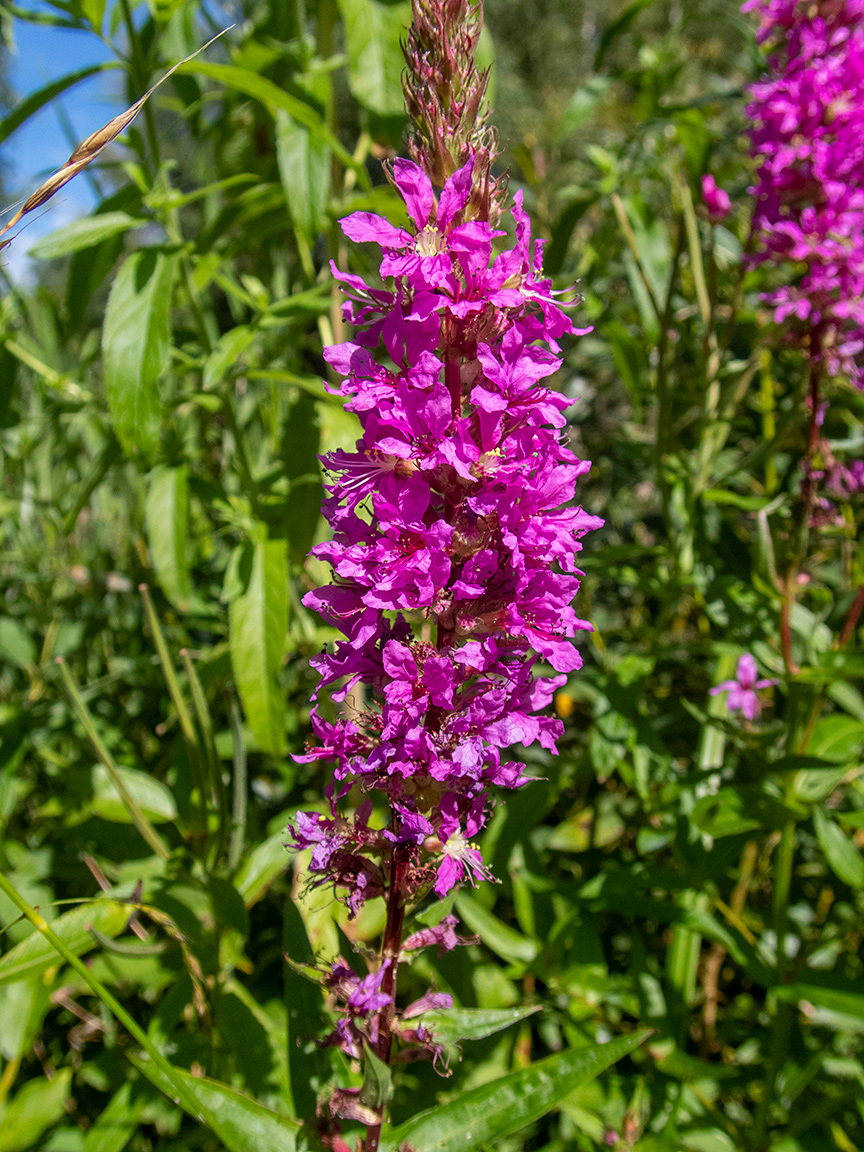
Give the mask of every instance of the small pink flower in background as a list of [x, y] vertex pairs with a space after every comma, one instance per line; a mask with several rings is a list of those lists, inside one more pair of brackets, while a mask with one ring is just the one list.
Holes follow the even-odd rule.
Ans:
[[757, 679], [758, 673], [756, 661], [751, 654], [746, 653], [739, 658], [736, 673], [736, 679], [725, 681], [710, 690], [712, 696], [728, 690], [727, 707], [730, 712], [741, 710], [748, 720], [753, 720], [762, 707], [756, 691], [779, 684], [779, 679]]
[[714, 222], [719, 221], [729, 214], [731, 207], [730, 198], [726, 191], [718, 187], [713, 176], [705, 174], [702, 178], [702, 191], [703, 201], [708, 211], [710, 219]]

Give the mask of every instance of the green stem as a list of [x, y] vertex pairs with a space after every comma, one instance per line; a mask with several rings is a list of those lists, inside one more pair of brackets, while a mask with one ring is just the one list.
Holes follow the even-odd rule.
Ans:
[[175, 1075], [176, 1071], [134, 1019], [84, 963], [66, 945], [53, 931], [37, 910], [31, 907], [4, 875], [0, 872], [0, 889], [63, 958], [65, 962], [79, 974], [91, 990], [142, 1047], [152, 1061], [169, 1080], [186, 1109], [202, 1123], [210, 1125], [211, 1119], [208, 1111], [188, 1091], [182, 1080]]
[[161, 859], [166, 860], [171, 856], [169, 849], [127, 789], [116, 765], [101, 738], [80, 691], [62, 657], [57, 657], [55, 661], [60, 668], [68, 694], [78, 717], [95, 750], [97, 755], [107, 771], [110, 779], [143, 839]]

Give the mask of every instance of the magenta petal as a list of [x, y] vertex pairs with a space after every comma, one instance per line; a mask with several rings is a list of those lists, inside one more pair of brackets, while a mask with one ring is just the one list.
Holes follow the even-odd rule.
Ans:
[[393, 178], [405, 201], [407, 210], [419, 231], [423, 230], [429, 222], [434, 204], [434, 191], [430, 180], [417, 164], [407, 159], [399, 158], [393, 162]]
[[377, 242], [382, 248], [395, 249], [406, 248], [411, 242], [411, 236], [406, 230], [396, 227], [384, 218], [370, 212], [358, 211], [340, 220], [343, 232], [350, 239], [356, 242]]

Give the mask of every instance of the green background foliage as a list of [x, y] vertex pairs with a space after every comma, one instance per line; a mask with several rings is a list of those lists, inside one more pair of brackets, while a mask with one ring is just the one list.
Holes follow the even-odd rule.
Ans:
[[[0, 306], [0, 826], [3, 875], [57, 932], [66, 959], [0, 894], [0, 1152], [301, 1148], [298, 1127], [330, 1080], [361, 1086], [363, 1071], [314, 1044], [330, 1008], [302, 968], [377, 939], [384, 913], [374, 900], [353, 923], [327, 894], [304, 889], [304, 860], [285, 853], [282, 830], [296, 808], [322, 808], [323, 769], [291, 758], [304, 750], [313, 680], [307, 659], [335, 637], [300, 601], [328, 572], [306, 553], [323, 532], [318, 453], [353, 444], [357, 423], [328, 389], [322, 346], [347, 337], [328, 264], [365, 271], [366, 254], [346, 247], [336, 220], [361, 208], [404, 219], [379, 165], [402, 141], [399, 41], [409, 5], [375, 0], [245, 3], [229, 36], [177, 71], [99, 165], [100, 202], [91, 215], [38, 241], [36, 283], [6, 282]], [[495, 115], [512, 189], [522, 187], [558, 287], [580, 280], [579, 321], [595, 330], [570, 346], [557, 385], [579, 401], [570, 412], [576, 452], [595, 461], [581, 498], [607, 525], [586, 541], [579, 611], [597, 626], [556, 706], [568, 726], [559, 757], [527, 751], [537, 781], [499, 804], [482, 844], [500, 883], [459, 893], [454, 910], [482, 943], [405, 966], [399, 996], [420, 997], [432, 980], [458, 1007], [441, 1021], [452, 1078], [419, 1063], [396, 1070], [388, 1149], [407, 1139], [424, 1149], [848, 1152], [864, 1146], [864, 986], [861, 977], [864, 698], [860, 642], [838, 640], [864, 570], [858, 505], [842, 503], [841, 523], [810, 537], [791, 625], [796, 674], [785, 671], [778, 632], [783, 577], [795, 557], [805, 423], [803, 355], [773, 339], [757, 295], [770, 277], [741, 262], [750, 224], [742, 90], [761, 68], [750, 25], [728, 3], [685, 3], [488, 0], [485, 51], [492, 60]], [[213, 11], [188, 0], [142, 5], [54, 0], [17, 17], [64, 24], [113, 44], [128, 103], [219, 28]], [[731, 675], [744, 650], [781, 681], [757, 724], [742, 724], [708, 688]], [[835, 380], [825, 432], [838, 455], [864, 446], [864, 397]], [[733, 197], [733, 215], [712, 226], [699, 207], [699, 178], [709, 169]], [[0, 121], [1, 140], [58, 91], [55, 83]], [[119, 1023], [91, 982], [104, 984], [147, 1042]], [[448, 909], [433, 904], [416, 918], [432, 924]]]

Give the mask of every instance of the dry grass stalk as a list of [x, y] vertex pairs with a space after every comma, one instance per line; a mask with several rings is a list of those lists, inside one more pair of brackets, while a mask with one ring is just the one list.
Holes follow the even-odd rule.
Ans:
[[[233, 24], [220, 32], [199, 49], [174, 65], [140, 98], [126, 110], [112, 119], [105, 125], [89, 136], [76, 148], [63, 166], [46, 180], [27, 200], [18, 212], [0, 231], [0, 236], [16, 225], [24, 216], [42, 205], [52, 197], [67, 183], [91, 163], [107, 145], [113, 142], [134, 119], [157, 88], [184, 64], [196, 57], [233, 26]], [[0, 251], [13, 241], [14, 236], [0, 241]]]

